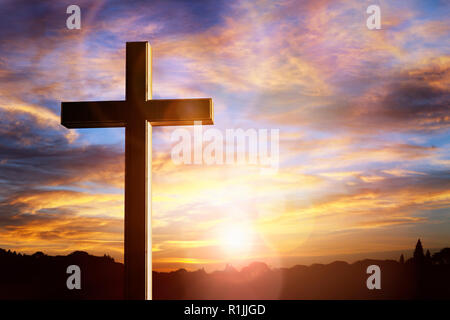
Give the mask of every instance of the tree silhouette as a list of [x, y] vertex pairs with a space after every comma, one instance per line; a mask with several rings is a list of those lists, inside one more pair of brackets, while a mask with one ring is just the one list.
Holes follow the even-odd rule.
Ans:
[[399, 263], [404, 264], [404, 256], [402, 253], [399, 260]]
[[415, 261], [418, 262], [423, 262], [424, 258], [425, 258], [423, 250], [423, 247], [421, 242], [419, 238], [415, 248], [413, 256]]
[[431, 263], [432, 259], [431, 260], [431, 255], [429, 250], [426, 251], [425, 259], [427, 263]]
[[432, 258], [435, 263], [440, 264], [450, 264], [450, 248], [445, 248], [440, 251], [435, 253], [434, 253]]

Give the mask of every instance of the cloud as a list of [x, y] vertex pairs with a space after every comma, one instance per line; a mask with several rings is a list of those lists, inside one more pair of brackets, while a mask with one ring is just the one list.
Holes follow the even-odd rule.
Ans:
[[261, 120], [282, 125], [302, 125], [316, 130], [341, 132], [346, 131], [363, 134], [382, 132], [424, 132], [442, 131], [448, 129], [450, 116], [448, 106], [450, 99], [450, 80], [449, 76], [450, 62], [446, 56], [433, 60], [422, 66], [391, 74], [373, 84], [371, 88], [358, 95], [349, 96], [341, 95], [322, 104], [318, 102], [277, 113], [266, 113], [258, 116]]
[[3, 246], [8, 248], [12, 247], [16, 250], [28, 253], [33, 253], [36, 251], [41, 251], [45, 248], [54, 254], [67, 254], [75, 250], [74, 248], [94, 253], [98, 255], [102, 255], [106, 252], [121, 259], [123, 250], [123, 220], [110, 218], [87, 217], [66, 213], [60, 211], [52, 213], [40, 213], [32, 215], [24, 215], [16, 216], [12, 222], [5, 226], [1, 226], [0, 240]]

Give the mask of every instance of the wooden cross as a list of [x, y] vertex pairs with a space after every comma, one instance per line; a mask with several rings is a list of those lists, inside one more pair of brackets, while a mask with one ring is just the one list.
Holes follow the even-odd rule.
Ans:
[[152, 126], [194, 125], [194, 121], [199, 121], [203, 124], [213, 124], [213, 104], [210, 98], [198, 99], [152, 100], [151, 60], [151, 48], [147, 42], [126, 42], [126, 101], [72, 102], [61, 102], [61, 123], [67, 128], [90, 128], [125, 127], [125, 228], [124, 233], [125, 299], [152, 299], [152, 250], [151, 227], [151, 175], [152, 153]]

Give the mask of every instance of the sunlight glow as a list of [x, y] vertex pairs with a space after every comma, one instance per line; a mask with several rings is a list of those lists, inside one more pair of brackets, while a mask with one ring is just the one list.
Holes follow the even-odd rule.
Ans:
[[251, 226], [247, 223], [238, 223], [234, 224], [229, 224], [224, 227], [220, 232], [220, 241], [222, 248], [226, 254], [233, 257], [240, 256], [240, 257], [247, 256], [250, 252], [253, 246], [253, 230]]

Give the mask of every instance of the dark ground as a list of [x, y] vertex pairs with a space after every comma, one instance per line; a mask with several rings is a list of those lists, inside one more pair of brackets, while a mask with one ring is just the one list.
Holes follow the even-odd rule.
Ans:
[[[223, 271], [208, 273], [202, 270], [191, 272], [182, 269], [168, 273], [153, 272], [154, 299], [314, 299], [450, 299], [450, 262], [449, 255], [450, 249], [446, 248], [431, 258], [418, 261], [411, 259], [403, 263], [391, 260], [364, 260], [350, 264], [338, 261], [326, 265], [316, 264], [309, 266], [295, 266], [291, 268], [271, 269], [263, 263], [254, 263], [238, 271], [228, 265]], [[84, 252], [77, 251], [67, 256], [48, 256], [42, 253], [31, 255], [22, 255], [0, 249], [0, 299], [123, 299], [123, 264], [115, 262], [108, 256], [100, 257], [92, 256]], [[77, 264], [81, 269], [81, 290], [67, 290], [66, 281], [70, 275], [66, 273], [67, 266]], [[367, 290], [366, 281], [369, 276], [366, 272], [367, 267], [374, 264], [381, 268], [381, 290]]]

